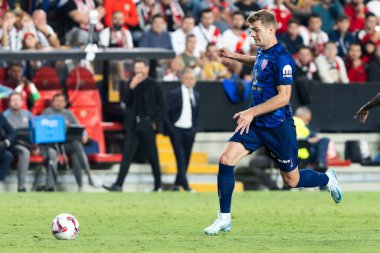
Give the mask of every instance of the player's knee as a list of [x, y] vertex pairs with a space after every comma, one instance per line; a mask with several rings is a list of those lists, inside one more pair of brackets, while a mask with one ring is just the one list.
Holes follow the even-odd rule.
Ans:
[[298, 180], [295, 179], [290, 177], [286, 177], [284, 178], [284, 182], [288, 187], [292, 188], [296, 188], [298, 184]]
[[220, 157], [219, 161], [220, 163], [225, 165], [229, 165], [233, 166], [235, 162], [235, 161], [234, 157], [230, 154], [226, 152], [223, 152]]

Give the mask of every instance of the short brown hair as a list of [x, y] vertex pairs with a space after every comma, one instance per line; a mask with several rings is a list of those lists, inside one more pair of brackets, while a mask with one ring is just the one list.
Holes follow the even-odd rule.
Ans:
[[275, 16], [273, 13], [267, 10], [261, 10], [256, 12], [255, 12], [250, 15], [247, 20], [248, 22], [248, 23], [252, 24], [257, 21], [261, 21], [264, 26], [268, 27], [269, 25], [273, 25], [276, 29], [277, 25], [277, 24]]

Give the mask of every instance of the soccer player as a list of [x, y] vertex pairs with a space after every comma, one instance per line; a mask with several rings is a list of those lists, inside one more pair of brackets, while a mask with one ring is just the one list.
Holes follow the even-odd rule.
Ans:
[[365, 123], [366, 120], [369, 114], [369, 112], [371, 109], [380, 105], [380, 93], [378, 93], [378, 94], [364, 105], [355, 113], [355, 117], [353, 118], [359, 118], [360, 122]]
[[309, 169], [298, 170], [297, 158], [298, 152], [296, 133], [289, 102], [291, 94], [291, 87], [295, 66], [293, 59], [284, 46], [277, 42], [275, 34], [276, 30], [276, 20], [274, 15], [266, 10], [261, 10], [250, 15], [248, 19], [251, 31], [251, 36], [259, 48], [256, 56], [243, 55], [232, 52], [224, 48], [218, 50], [219, 56], [235, 60], [253, 67], [252, 76], [252, 91], [249, 109], [237, 113], [232, 117], [237, 120], [237, 126], [234, 134], [227, 143], [219, 161], [219, 170], [217, 178], [220, 207], [220, 212], [215, 222], [204, 230], [206, 235], [216, 235], [221, 230], [227, 233], [231, 228], [231, 218], [230, 214], [231, 200], [235, 182], [233, 170], [239, 160], [263, 146], [269, 149], [271, 156], [278, 164], [284, 183], [292, 188], [305, 187], [315, 187], [326, 186], [335, 202], [339, 203], [342, 199], [342, 191], [338, 183], [335, 171], [330, 169], [325, 174]]

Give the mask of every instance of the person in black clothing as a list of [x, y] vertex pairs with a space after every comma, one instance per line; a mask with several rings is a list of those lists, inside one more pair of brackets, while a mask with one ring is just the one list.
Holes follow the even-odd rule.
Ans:
[[254, 0], [242, 0], [234, 3], [234, 4], [240, 11], [244, 13], [245, 19], [247, 19], [251, 13], [256, 11], [260, 10], [260, 9], [259, 5], [256, 4]]
[[380, 74], [379, 76], [380, 70], [380, 45], [377, 45], [374, 56], [374, 59], [369, 63], [368, 68], [368, 81], [371, 82], [380, 82]]
[[102, 186], [109, 191], [122, 191], [122, 187], [135, 153], [137, 147], [139, 143], [145, 146], [145, 150], [148, 156], [149, 161], [153, 171], [154, 181], [154, 191], [161, 191], [161, 175], [156, 142], [156, 133], [164, 117], [164, 99], [160, 88], [156, 81], [148, 77], [149, 69], [149, 63], [145, 60], [139, 59], [134, 62], [134, 70], [135, 74], [130, 82], [125, 95], [125, 115], [124, 119], [125, 139], [122, 159], [117, 180], [112, 186]]
[[172, 190], [177, 191], [181, 185], [185, 191], [191, 191], [186, 176], [186, 174], [190, 159], [192, 147], [194, 142], [198, 124], [200, 94], [193, 89], [196, 83], [196, 78], [194, 72], [189, 68], [184, 70], [182, 77], [182, 85], [168, 93], [166, 102], [168, 106], [167, 115], [165, 119], [165, 128], [169, 134], [176, 158], [178, 172], [177, 173], [176, 179]]
[[11, 163], [13, 159], [12, 153], [7, 149], [11, 146], [15, 139], [15, 133], [12, 127], [5, 118], [1, 112], [0, 115], [0, 183], [3, 183], [11, 164]]
[[279, 40], [285, 44], [289, 52], [293, 55], [297, 53], [299, 48], [304, 45], [304, 42], [302, 38], [298, 33], [299, 27], [299, 21], [296, 19], [292, 19], [288, 21], [287, 26], [287, 32], [278, 36], [278, 40]]

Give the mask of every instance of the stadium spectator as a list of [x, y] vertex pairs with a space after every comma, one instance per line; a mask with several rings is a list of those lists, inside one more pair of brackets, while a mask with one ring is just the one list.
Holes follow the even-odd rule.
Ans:
[[375, 15], [371, 13], [367, 13], [366, 16], [365, 20], [364, 29], [359, 30], [356, 34], [356, 35], [358, 39], [362, 45], [369, 41], [373, 42], [375, 44], [379, 44], [380, 42], [380, 34], [376, 29], [377, 23], [377, 19]]
[[265, 9], [272, 11], [275, 15], [277, 22], [277, 28], [276, 33], [279, 34], [285, 33], [287, 30], [287, 24], [289, 20], [293, 18], [292, 12], [284, 5], [284, 0], [274, 0], [273, 3], [266, 6]]
[[186, 68], [194, 68], [199, 65], [199, 61], [197, 57], [195, 57], [194, 53], [197, 41], [196, 42], [196, 38], [194, 34], [190, 34], [186, 36], [185, 51], [180, 55], [184, 63]]
[[233, 4], [244, 14], [245, 21], [248, 18], [251, 13], [256, 11], [260, 10], [260, 8], [255, 1], [256, 0], [239, 0], [241, 1], [237, 1]]
[[313, 80], [319, 80], [318, 73], [317, 65], [314, 62], [312, 53], [309, 47], [304, 46], [299, 48], [297, 55], [295, 58], [296, 68], [295, 76], [296, 80], [302, 79]]
[[104, 47], [119, 48], [133, 48], [132, 36], [129, 30], [125, 26], [125, 20], [123, 12], [119, 11], [115, 11], [112, 16], [112, 22], [110, 26], [102, 30], [99, 35], [99, 42], [100, 46]]
[[334, 30], [329, 33], [329, 40], [332, 41], [336, 42], [338, 50], [338, 55], [341, 57], [345, 57], [348, 53], [349, 48], [352, 43], [356, 42], [356, 39], [352, 33], [348, 31], [350, 26], [350, 20], [348, 16], [344, 15], [338, 18], [337, 23], [337, 29]]
[[[39, 148], [37, 145], [33, 145], [26, 141], [21, 138], [16, 138], [15, 143], [12, 148], [13, 153], [17, 156], [17, 162], [16, 166], [18, 173], [17, 172], [18, 182], [18, 192], [26, 192], [25, 184], [25, 180], [27, 171], [29, 167], [30, 158], [31, 154], [36, 155], [40, 153], [45, 157], [46, 161], [45, 165], [47, 166], [48, 171], [46, 179], [46, 184], [43, 190], [50, 191], [54, 191], [54, 182], [53, 173], [49, 170], [57, 171], [57, 152], [52, 148], [43, 147]], [[4, 113], [5, 118], [7, 119], [9, 123], [16, 131], [20, 129], [29, 129], [29, 122], [32, 118], [32, 115], [30, 111], [22, 109], [23, 104], [23, 100], [21, 94], [17, 93], [12, 93], [9, 97], [9, 107]]]
[[23, 70], [22, 65], [17, 63], [12, 63], [8, 68], [8, 78], [5, 82], [4, 85], [8, 87], [13, 89], [14, 91], [22, 94], [22, 96], [26, 98], [28, 103], [28, 107], [31, 107], [40, 97], [40, 95], [37, 89], [33, 83], [25, 77], [23, 75]]
[[60, 42], [52, 27], [51, 26], [47, 24], [47, 17], [46, 13], [42, 10], [38, 9], [33, 12], [33, 13], [32, 17], [36, 33], [37, 39], [41, 46], [41, 48], [59, 48], [60, 46]]
[[152, 19], [151, 26], [150, 30], [145, 31], [141, 37], [139, 41], [139, 47], [158, 48], [171, 49], [173, 48], [171, 42], [170, 34], [165, 30], [165, 22], [163, 17], [159, 14], [152, 16]]
[[8, 122], [4, 116], [0, 111], [0, 191], [5, 191], [5, 186], [4, 181], [6, 177], [8, 171], [9, 171], [11, 163], [13, 159], [12, 153], [8, 150], [11, 146], [13, 143], [15, 139], [15, 133], [12, 127]]
[[104, 9], [102, 5], [96, 0], [67, 0], [58, 11], [63, 15], [63, 23], [65, 27], [65, 44], [73, 47], [85, 45], [88, 42], [90, 33], [89, 34], [91, 24], [94, 24], [94, 28], [95, 32], [93, 36], [95, 42], [97, 39], [97, 32], [100, 32], [104, 27], [100, 20], [104, 17]]
[[304, 44], [310, 47], [314, 55], [318, 55], [323, 53], [324, 45], [324, 43], [328, 42], [328, 34], [321, 30], [322, 22], [321, 18], [318, 14], [314, 14], [310, 16], [308, 24], [308, 32], [299, 34], [303, 37]]
[[197, 43], [196, 48], [194, 53], [196, 57], [200, 57], [202, 53], [206, 52], [206, 48], [209, 43], [214, 43], [217, 47], [217, 48], [221, 47], [222, 43], [221, 33], [217, 27], [213, 25], [214, 21], [214, 13], [210, 10], [203, 10], [201, 13], [201, 18], [200, 22], [194, 29], [194, 33], [197, 39]]
[[[327, 163], [327, 155], [328, 147], [330, 140], [329, 138], [319, 138], [316, 132], [310, 129], [309, 124], [312, 119], [312, 113], [309, 108], [302, 106], [303, 107], [298, 107], [294, 115], [297, 134], [297, 136], [305, 136], [305, 140], [307, 140], [310, 144], [309, 153], [310, 157], [309, 158], [309, 162], [316, 163], [315, 169], [319, 171], [325, 172], [328, 168]], [[297, 124], [298, 120], [302, 120], [303, 124]], [[304, 134], [298, 134], [301, 130]]]
[[149, 69], [149, 65], [147, 61], [142, 59], [137, 59], [134, 64], [134, 75], [130, 82], [125, 95], [125, 115], [124, 119], [125, 139], [123, 150], [123, 157], [121, 162], [117, 179], [113, 185], [109, 186], [102, 186], [109, 191], [122, 191], [122, 187], [128, 172], [137, 147], [139, 143], [144, 145], [144, 150], [148, 156], [149, 161], [151, 165], [154, 178], [154, 191], [161, 191], [161, 175], [156, 142], [156, 133], [159, 129], [165, 113], [164, 104], [164, 99], [160, 88], [156, 81], [148, 77]]
[[278, 35], [278, 40], [283, 42], [286, 46], [289, 52], [293, 55], [297, 53], [299, 48], [304, 45], [303, 39], [299, 34], [299, 21], [295, 19], [290, 19], [287, 24], [287, 29], [286, 33], [281, 33], [283, 34]]
[[105, 13], [104, 18], [104, 22], [107, 27], [111, 27], [113, 18], [115, 12], [121, 12], [123, 15], [123, 21], [124, 21], [122, 25], [127, 29], [129, 29], [129, 27], [134, 27], [138, 25], [138, 15], [135, 3], [135, 1], [131, 0], [105, 0], [104, 3], [104, 7]]
[[190, 16], [185, 16], [181, 26], [182, 27], [171, 33], [171, 41], [173, 48], [173, 49], [177, 55], [183, 54], [185, 50], [186, 38], [188, 35], [193, 33], [193, 30], [195, 25], [195, 21], [194, 17]]
[[221, 34], [230, 28], [231, 20], [231, 14], [230, 9], [227, 3], [226, 2], [217, 0], [212, 2], [210, 0], [211, 6], [208, 8], [213, 12], [214, 16], [214, 21], [213, 25], [219, 30]]
[[146, 31], [150, 29], [153, 16], [154, 16], [161, 13], [160, 3], [154, 0], [143, 0], [138, 3], [137, 7], [137, 11], [139, 19], [139, 27], [141, 31]]
[[181, 79], [182, 85], [168, 93], [166, 100], [168, 106], [167, 113], [167, 117], [165, 117], [165, 127], [170, 137], [176, 159], [177, 167], [177, 175], [172, 190], [177, 192], [181, 186], [186, 191], [192, 191], [188, 183], [186, 175], [190, 160], [191, 152], [197, 129], [199, 117], [199, 112], [200, 94], [194, 90], [196, 83], [196, 78], [192, 69], [185, 69]]
[[[99, 46], [107, 48], [122, 48], [129, 49], [134, 47], [131, 33], [125, 26], [125, 20], [123, 12], [119, 11], [115, 11], [112, 17], [112, 22], [111, 26], [104, 29], [100, 32], [99, 37]], [[112, 75], [120, 80], [126, 80], [127, 78], [125, 71], [125, 65], [128, 61], [111, 61], [111, 66], [110, 70]], [[114, 83], [115, 87], [117, 84], [116, 79]]]
[[368, 13], [368, 10], [363, 1], [364, 0], [352, 0], [348, 3], [344, 5], [344, 10], [346, 14], [350, 19], [350, 26], [349, 30], [350, 32], [354, 32], [356, 31], [364, 28], [365, 18], [365, 14]]
[[380, 0], [373, 0], [369, 1], [365, 1], [367, 2], [367, 7], [369, 12], [373, 13], [378, 19], [378, 23], [380, 23]]
[[0, 4], [0, 27], [2, 23], [2, 19], [4, 15], [6, 12], [7, 11], [11, 9], [10, 4], [9, 5], [8, 1], [1, 1]]
[[160, 3], [161, 13], [167, 25], [167, 29], [170, 33], [178, 29], [182, 26], [182, 24], [184, 17], [185, 16], [181, 6], [177, 1], [173, 0], [160, 0]]
[[169, 65], [165, 72], [163, 79], [165, 81], [179, 81], [180, 79], [180, 75], [183, 70], [185, 66], [183, 61], [182, 61], [181, 57], [178, 56], [173, 59], [169, 61]]
[[3, 50], [16, 51], [21, 49], [22, 47], [22, 40], [24, 33], [21, 22], [18, 20], [14, 12], [12, 11], [8, 11], [4, 13], [3, 21], [3, 25], [0, 33], [1, 39], [1, 47]]
[[332, 30], [335, 25], [336, 21], [338, 17], [344, 14], [344, 10], [339, 0], [321, 0], [320, 3], [315, 4], [312, 8], [312, 14], [318, 14], [321, 18], [322, 21], [323, 19], [322, 30], [327, 33], [328, 33]]
[[375, 51], [376, 46], [375, 45], [370, 39], [369, 41], [365, 42], [363, 46], [362, 45], [363, 51], [362, 60], [364, 63], [368, 63], [369, 62], [373, 59]]
[[211, 43], [207, 45], [206, 50], [205, 56], [203, 58], [204, 62], [205, 62], [202, 69], [203, 69], [201, 79], [204, 80], [221, 80], [230, 76], [230, 74], [227, 69], [221, 61], [217, 53], [217, 48], [215, 44]]
[[285, 6], [290, 9], [293, 14], [294, 18], [298, 19], [302, 25], [307, 26], [308, 19], [311, 13], [311, 10], [312, 6], [319, 2], [318, 0], [301, 0], [303, 1], [295, 0], [287, 0], [283, 2]]
[[250, 38], [247, 34], [243, 29], [243, 28], [245, 21], [243, 13], [239, 11], [235, 11], [232, 15], [232, 23], [231, 28], [225, 31], [222, 35], [222, 40], [223, 46], [230, 50], [231, 52], [235, 52], [243, 54], [248, 54], [250, 49]]
[[345, 84], [349, 82], [347, 75], [347, 73], [344, 62], [343, 62], [342, 58], [337, 55], [337, 48], [335, 42], [326, 42], [324, 49], [324, 54], [320, 55], [315, 59], [318, 69], [319, 77], [322, 82], [327, 83], [343, 83]]
[[[81, 142], [76, 140], [64, 144], [64, 149], [70, 156], [72, 162], [72, 166], [73, 172], [78, 186], [78, 190], [80, 193], [83, 189], [82, 176], [82, 169], [84, 169], [88, 175], [90, 185], [94, 186], [94, 183], [91, 177], [90, 170], [90, 166], [82, 144], [86, 144], [88, 141], [88, 137], [86, 132], [84, 131]], [[42, 115], [62, 115], [65, 119], [66, 123], [66, 127], [73, 126], [78, 126], [81, 124], [79, 122], [72, 112], [66, 108], [67, 105], [66, 96], [61, 93], [57, 93], [59, 94], [54, 95], [52, 99], [51, 106], [43, 111]]]
[[374, 59], [370, 62], [369, 61], [368, 70], [368, 81], [373, 82], [380, 82], [380, 46], [379, 44], [376, 48]]
[[362, 53], [361, 45], [358, 43], [352, 43], [351, 46], [349, 50], [348, 58], [346, 62], [346, 66], [348, 78], [350, 83], [362, 83], [364, 84], [367, 80], [366, 66], [365, 65], [362, 61], [361, 59]]

